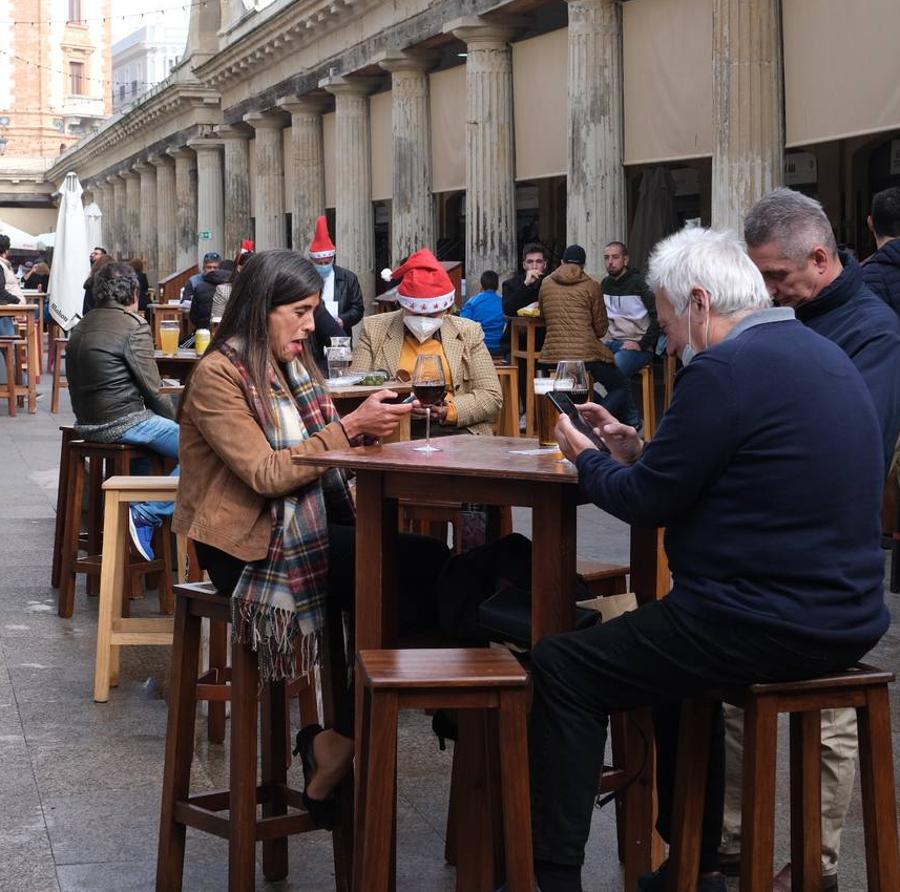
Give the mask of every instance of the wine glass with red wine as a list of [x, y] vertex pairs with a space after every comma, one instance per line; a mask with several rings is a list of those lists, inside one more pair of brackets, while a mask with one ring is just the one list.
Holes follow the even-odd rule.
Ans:
[[439, 447], [435, 447], [430, 444], [430, 417], [431, 407], [439, 405], [444, 399], [447, 390], [442, 360], [439, 355], [428, 354], [418, 356], [416, 362], [412, 378], [412, 386], [414, 395], [426, 410], [426, 442], [424, 446], [415, 447], [416, 451], [428, 452], [441, 451]]
[[584, 361], [569, 361], [560, 361], [557, 366], [556, 383], [553, 390], [563, 390], [568, 393], [574, 404], [581, 405], [588, 401], [589, 389], [588, 377]]

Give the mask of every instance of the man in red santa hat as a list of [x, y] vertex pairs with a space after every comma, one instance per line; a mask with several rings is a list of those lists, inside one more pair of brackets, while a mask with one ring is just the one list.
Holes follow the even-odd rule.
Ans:
[[[440, 356], [447, 385], [447, 396], [441, 404], [431, 408], [432, 421], [438, 421], [446, 433], [458, 433], [465, 430], [474, 434], [489, 435], [502, 404], [502, 391], [492, 359], [485, 345], [483, 330], [478, 323], [448, 314], [455, 301], [455, 289], [442, 265], [427, 248], [414, 252], [396, 271], [384, 270], [381, 276], [388, 280], [398, 280], [397, 297], [401, 310], [365, 317], [362, 332], [353, 354], [352, 370], [386, 369], [393, 378], [401, 369], [412, 375], [418, 356], [428, 354]], [[425, 410], [416, 401], [413, 405], [413, 416], [424, 418]], [[432, 424], [432, 437], [437, 432]]]
[[353, 327], [360, 321], [364, 313], [364, 302], [357, 276], [352, 272], [335, 264], [336, 249], [329, 234], [326, 216], [319, 216], [317, 220], [315, 234], [308, 251], [309, 258], [316, 267], [323, 279], [322, 302], [325, 308], [341, 327], [344, 334], [349, 336]]

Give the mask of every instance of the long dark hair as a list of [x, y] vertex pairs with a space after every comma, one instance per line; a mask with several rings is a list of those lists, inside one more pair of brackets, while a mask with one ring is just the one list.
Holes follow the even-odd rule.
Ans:
[[[284, 249], [273, 249], [254, 254], [243, 267], [234, 285], [223, 315], [206, 355], [216, 352], [216, 348], [231, 339], [240, 361], [247, 367], [250, 380], [262, 398], [263, 411], [268, 414], [269, 368], [271, 360], [268, 325], [268, 317], [275, 308], [298, 301], [321, 292], [322, 278], [312, 263], [300, 254]], [[312, 378], [319, 379], [319, 373], [308, 350], [301, 353], [301, 360]]]

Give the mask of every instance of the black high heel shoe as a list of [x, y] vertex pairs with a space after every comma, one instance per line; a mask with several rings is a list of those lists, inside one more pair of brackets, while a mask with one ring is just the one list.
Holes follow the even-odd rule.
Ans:
[[316, 736], [324, 730], [319, 724], [311, 724], [301, 729], [296, 735], [296, 745], [292, 755], [299, 755], [302, 763], [305, 785], [302, 795], [304, 806], [317, 827], [329, 831], [333, 830], [336, 824], [336, 802], [333, 796], [325, 800], [319, 800], [309, 797], [307, 792], [312, 777], [316, 770], [316, 766], [314, 757], [313, 742]]

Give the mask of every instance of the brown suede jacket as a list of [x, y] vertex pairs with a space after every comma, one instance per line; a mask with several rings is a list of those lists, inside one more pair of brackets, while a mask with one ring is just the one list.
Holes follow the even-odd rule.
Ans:
[[546, 334], [540, 358], [541, 363], [554, 363], [564, 360], [574, 360], [614, 362], [612, 352], [601, 340], [608, 330], [608, 319], [602, 291], [598, 282], [588, 276], [580, 266], [566, 263], [542, 280], [539, 296], [540, 309], [546, 325]]
[[258, 560], [266, 556], [271, 534], [270, 502], [274, 499], [285, 496], [317, 480], [324, 469], [294, 465], [291, 458], [347, 447], [348, 441], [340, 424], [333, 422], [297, 446], [277, 451], [273, 450], [248, 401], [242, 379], [233, 364], [219, 352], [206, 355], [194, 368], [183, 404], [180, 421], [180, 459], [181, 473], [173, 523], [174, 531], [217, 548], [244, 561]]

